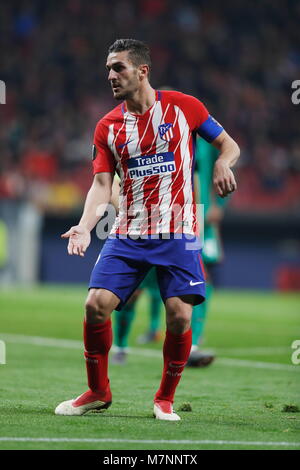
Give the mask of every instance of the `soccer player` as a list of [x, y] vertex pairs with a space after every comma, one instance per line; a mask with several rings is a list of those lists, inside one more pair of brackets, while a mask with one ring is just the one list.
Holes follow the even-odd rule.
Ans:
[[119, 216], [91, 274], [84, 323], [84, 346], [89, 389], [77, 398], [63, 402], [54, 411], [60, 415], [81, 415], [90, 410], [108, 408], [112, 401], [108, 371], [108, 356], [112, 342], [111, 311], [122, 309], [151, 267], [156, 266], [160, 291], [166, 310], [166, 334], [163, 350], [164, 365], [160, 385], [154, 397], [154, 415], [157, 419], [175, 421], [180, 419], [173, 409], [175, 391], [190, 353], [192, 335], [190, 325], [193, 305], [203, 302], [205, 295], [204, 281], [200, 253], [196, 240], [197, 228], [196, 212], [192, 183], [194, 138], [197, 132], [221, 151], [214, 168], [214, 188], [220, 196], [225, 197], [236, 189], [237, 185], [231, 168], [239, 157], [238, 145], [215, 120], [211, 118], [205, 106], [194, 97], [178, 92], [159, 91], [152, 88], [149, 82], [151, 60], [148, 46], [139, 41], [131, 39], [120, 39], [109, 48], [106, 66], [114, 98], [122, 102], [98, 122], [95, 132], [93, 158], [94, 180], [87, 196], [82, 217], [78, 225], [70, 228], [62, 237], [69, 239], [68, 253], [83, 256], [90, 243], [90, 233], [104, 212], [111, 197], [111, 187], [115, 171], [119, 172], [121, 181]]

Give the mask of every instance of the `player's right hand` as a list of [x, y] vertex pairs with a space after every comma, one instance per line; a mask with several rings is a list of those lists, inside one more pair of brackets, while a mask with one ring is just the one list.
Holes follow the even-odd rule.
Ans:
[[61, 235], [61, 238], [69, 238], [68, 246], [67, 249], [70, 256], [74, 254], [83, 257], [85, 252], [91, 242], [91, 238], [90, 231], [86, 228], [82, 226], [78, 225], [70, 228], [68, 231]]

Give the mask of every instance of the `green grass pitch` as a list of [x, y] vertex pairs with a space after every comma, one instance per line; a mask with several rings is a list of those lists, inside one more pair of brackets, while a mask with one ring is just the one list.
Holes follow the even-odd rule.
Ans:
[[125, 366], [110, 365], [110, 377], [114, 403], [106, 412], [76, 417], [54, 416], [54, 408], [59, 402], [75, 397], [86, 390], [85, 368], [81, 346], [82, 320], [86, 288], [81, 286], [48, 287], [2, 289], [0, 296], [0, 337], [6, 344], [6, 365], [0, 365], [0, 449], [144, 449], [148, 450], [227, 449], [300, 449], [300, 412], [282, 412], [284, 405], [293, 405], [300, 408], [300, 365], [292, 365], [292, 342], [300, 337], [299, 295], [257, 292], [217, 291], [212, 302], [207, 324], [205, 347], [213, 349], [217, 352], [216, 362], [206, 369], [186, 369], [176, 393], [175, 411], [185, 402], [191, 403], [192, 412], [180, 412], [181, 421], [173, 423], [154, 420], [152, 416], [152, 400], [160, 380], [162, 364], [161, 351], [162, 343], [140, 347], [135, 339], [146, 328], [149, 300], [145, 294], [138, 300], [137, 313], [130, 339], [132, 351]]

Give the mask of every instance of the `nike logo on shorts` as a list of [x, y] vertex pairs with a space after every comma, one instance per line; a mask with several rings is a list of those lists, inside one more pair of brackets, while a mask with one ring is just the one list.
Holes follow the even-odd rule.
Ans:
[[196, 282], [190, 281], [190, 286], [194, 286], [199, 284], [203, 284], [204, 282], [205, 281], [200, 281]]

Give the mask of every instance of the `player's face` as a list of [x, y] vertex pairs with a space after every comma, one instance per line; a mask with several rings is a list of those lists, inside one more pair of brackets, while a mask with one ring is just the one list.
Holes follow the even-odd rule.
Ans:
[[113, 93], [114, 98], [118, 100], [122, 100], [130, 98], [139, 88], [140, 84], [138, 69], [128, 58], [128, 51], [121, 52], [114, 52], [109, 54], [107, 60], [106, 67], [109, 72], [108, 79], [111, 85]]

